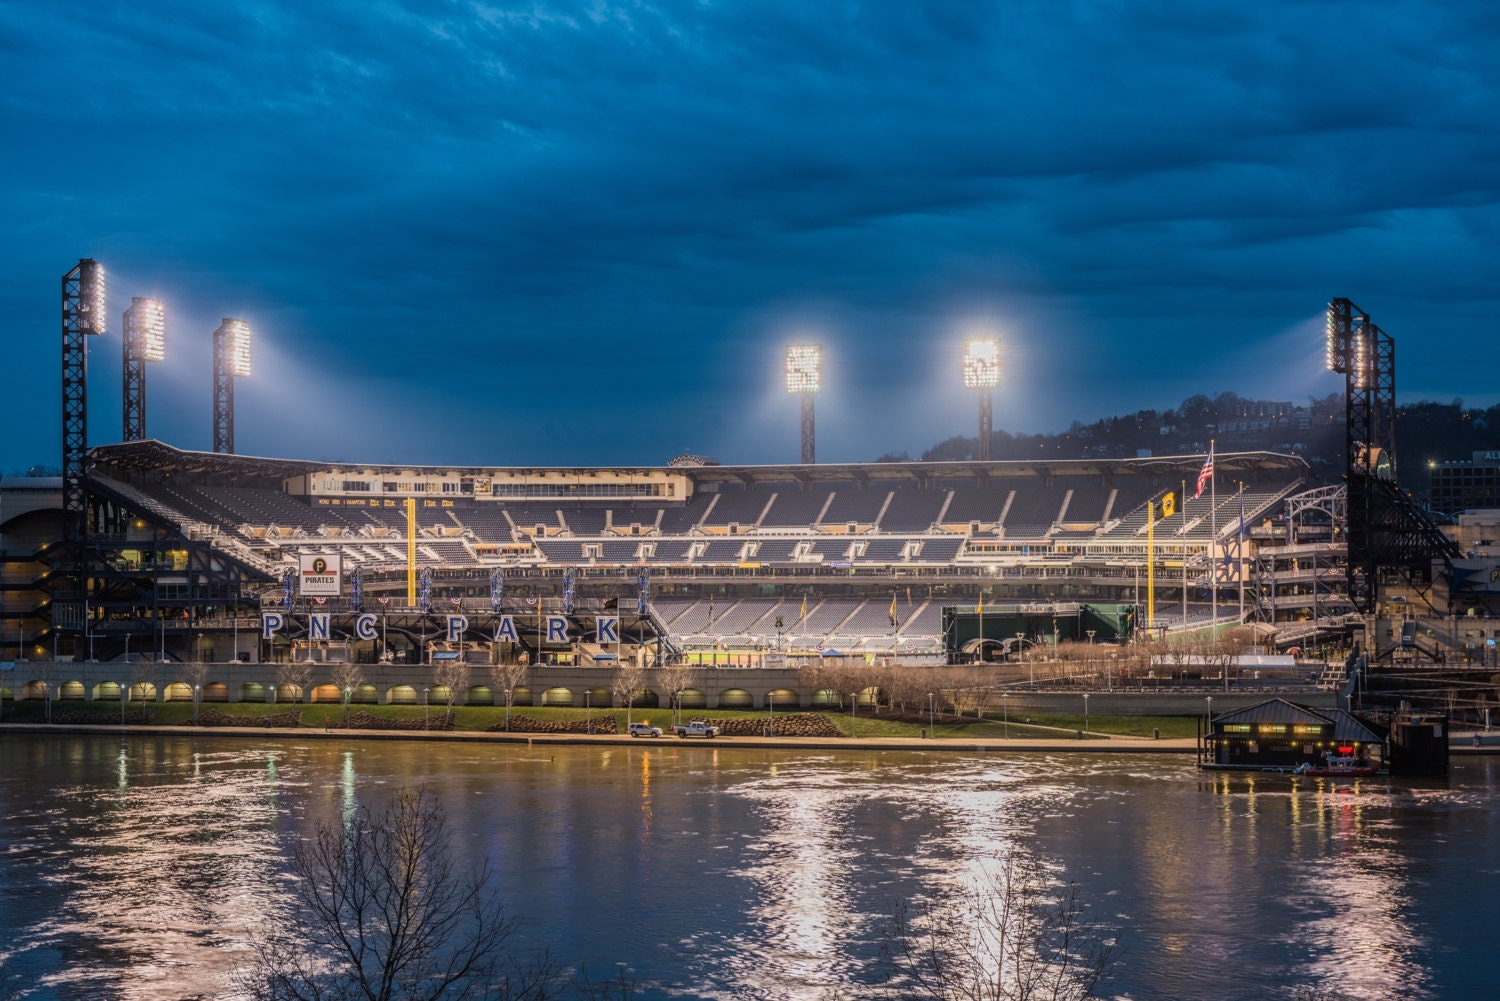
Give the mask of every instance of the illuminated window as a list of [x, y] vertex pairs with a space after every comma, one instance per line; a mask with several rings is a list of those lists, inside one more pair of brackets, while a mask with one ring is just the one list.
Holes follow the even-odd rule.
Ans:
[[1283, 724], [1262, 724], [1259, 728], [1259, 732], [1263, 734], [1283, 734], [1287, 732], [1287, 727]]
[[1252, 727], [1248, 724], [1225, 724], [1222, 729], [1226, 733], [1252, 733]]

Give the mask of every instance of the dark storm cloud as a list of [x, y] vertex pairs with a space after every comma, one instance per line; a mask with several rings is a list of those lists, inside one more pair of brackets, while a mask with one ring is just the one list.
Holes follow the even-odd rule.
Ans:
[[[246, 451], [438, 461], [657, 462], [688, 446], [745, 462], [794, 458], [796, 407], [775, 399], [779, 345], [809, 335], [829, 342], [830, 392], [820, 415], [820, 456], [857, 460], [971, 431], [970, 404], [946, 388], [965, 321], [993, 319], [1008, 347], [997, 424], [1021, 431], [1227, 388], [1284, 398], [1335, 388], [1289, 372], [1283, 335], [1333, 295], [1351, 295], [1393, 334], [1445, 332], [1442, 351], [1415, 335], [1402, 346], [1402, 389], [1479, 396], [1493, 390], [1476, 374], [1493, 365], [1500, 140], [1493, 54], [1500, 26], [1489, 4], [1010, 4], [507, 4], [392, 3], [92, 5], [64, 20], [46, 3], [0, 6], [0, 116], [13, 152], [0, 163], [8, 241], [0, 298], [15, 323], [8, 352], [28, 385], [9, 412], [55, 411], [55, 280], [78, 255], [95, 255], [112, 266], [114, 298], [160, 293], [175, 305], [173, 328], [191, 358], [222, 315], [249, 315], [284, 371], [262, 372], [239, 416]], [[206, 390], [182, 373], [183, 403], [153, 396], [152, 431], [189, 446], [207, 443]], [[293, 433], [317, 412], [290, 392], [317, 380], [335, 391], [344, 415], [336, 444]], [[56, 435], [43, 426], [5, 445], [3, 468], [50, 458]], [[118, 417], [96, 405], [93, 440], [111, 440]]]

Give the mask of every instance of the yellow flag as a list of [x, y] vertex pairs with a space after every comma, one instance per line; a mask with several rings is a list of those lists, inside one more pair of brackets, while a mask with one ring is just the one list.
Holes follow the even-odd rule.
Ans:
[[977, 612], [978, 615], [982, 616], [983, 612], [983, 596], [981, 592], [978, 599]]
[[893, 593], [893, 596], [888, 614], [891, 625], [895, 625], [896, 621], [896, 599]]
[[801, 605], [801, 610], [799, 614], [799, 619], [805, 618], [807, 609], [807, 600], [804, 594]]
[[1173, 516], [1176, 512], [1176, 501], [1174, 493], [1168, 492], [1163, 497], [1161, 503], [1161, 515], [1164, 519]]

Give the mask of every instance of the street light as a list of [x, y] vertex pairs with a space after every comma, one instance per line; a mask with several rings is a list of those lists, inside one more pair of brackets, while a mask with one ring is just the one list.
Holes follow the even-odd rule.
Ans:
[[1089, 731], [1089, 696], [1088, 692], [1083, 694], [1084, 712], [1085, 718], [1084, 735]]
[[586, 710], [586, 730], [589, 735], [592, 735], [591, 713], [591, 692], [586, 690], [585, 694]]
[[1005, 738], [1009, 739], [1008, 720], [1008, 691], [1002, 694], [1002, 702], [1004, 722], [1004, 734]]
[[430, 688], [424, 687], [423, 691], [424, 707], [424, 731], [428, 730], [430, 725], [429, 712], [429, 696]]
[[935, 723], [934, 719], [935, 713], [935, 693], [928, 693], [929, 703], [929, 727], [928, 732], [930, 737], [935, 738]]
[[198, 725], [199, 721], [199, 710], [201, 694], [201, 686], [195, 683], [193, 687], [194, 699], [194, 726]]
[[851, 738], [856, 736], [856, 717], [855, 713], [857, 706], [857, 693], [850, 693], [851, 705]]
[[347, 724], [349, 720], [349, 705], [352, 694], [352, 686], [346, 685], [343, 689], [343, 709], [344, 723]]

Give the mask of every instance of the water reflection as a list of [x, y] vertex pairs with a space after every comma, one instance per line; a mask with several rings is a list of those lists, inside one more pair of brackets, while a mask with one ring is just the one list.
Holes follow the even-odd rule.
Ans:
[[1179, 758], [1117, 759], [1093, 755], [804, 754], [714, 747], [526, 748], [176, 738], [157, 740], [102, 737], [0, 738], [0, 940], [22, 950], [20, 968], [43, 997], [157, 999], [226, 996], [222, 975], [245, 950], [249, 930], [281, 912], [285, 846], [321, 824], [348, 824], [363, 804], [379, 809], [396, 788], [426, 782], [446, 805], [462, 854], [490, 857], [524, 924], [521, 946], [548, 946], [564, 961], [586, 960], [595, 972], [627, 960], [659, 998], [859, 998], [875, 970], [881, 928], [899, 902], [952, 893], [1011, 851], [1042, 861], [1058, 879], [1076, 879], [1101, 918], [1124, 929], [1126, 949], [1111, 990], [1116, 997], [1290, 998], [1298, 987], [1324, 987], [1354, 998], [1475, 996], [1488, 992], [1487, 928], [1451, 902], [1500, 893], [1500, 868], [1482, 860], [1500, 829], [1500, 762], [1474, 761], [1449, 784], [1403, 786], [1199, 772]]

